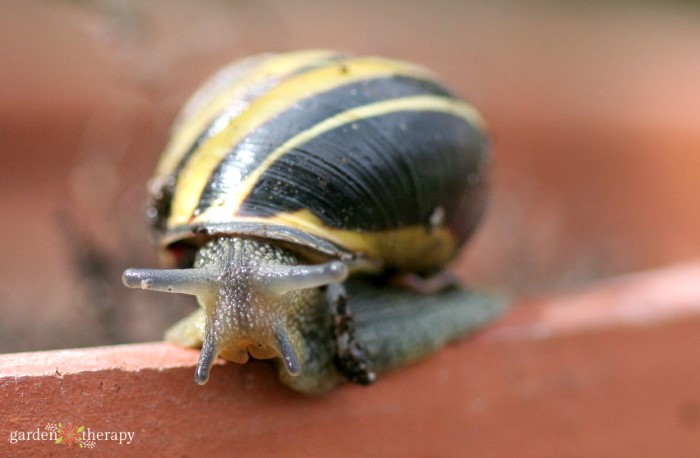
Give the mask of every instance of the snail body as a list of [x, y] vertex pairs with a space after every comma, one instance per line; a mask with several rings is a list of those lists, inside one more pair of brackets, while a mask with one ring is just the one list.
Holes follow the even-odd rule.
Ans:
[[[375, 380], [375, 373], [413, 360], [487, 321], [499, 309], [491, 300], [440, 282], [441, 287], [393, 287], [388, 284], [409, 284], [405, 278], [437, 277], [474, 230], [484, 210], [486, 196], [487, 142], [482, 118], [472, 106], [458, 99], [428, 71], [414, 64], [372, 57], [352, 57], [330, 51], [305, 51], [293, 53], [260, 55], [232, 64], [215, 75], [187, 103], [180, 114], [150, 186], [152, 203], [148, 214], [159, 233], [161, 246], [177, 269], [128, 269], [122, 277], [126, 286], [195, 295], [201, 308], [169, 330], [167, 339], [186, 346], [203, 346], [194, 380], [205, 384], [216, 356], [244, 364], [250, 357], [278, 359], [282, 381], [302, 392], [323, 392], [344, 378], [366, 385]], [[438, 315], [451, 323], [432, 332], [424, 325]], [[374, 331], [378, 322], [402, 334]], [[424, 337], [405, 339], [406, 332]], [[485, 311], [475, 319], [474, 309]]]

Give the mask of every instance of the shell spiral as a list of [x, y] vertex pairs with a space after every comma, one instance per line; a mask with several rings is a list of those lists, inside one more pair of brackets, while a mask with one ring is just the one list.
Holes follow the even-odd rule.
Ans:
[[198, 247], [210, 236], [233, 234], [276, 240], [299, 251], [326, 258], [361, 257], [378, 266], [400, 271], [430, 271], [447, 263], [474, 229], [484, 209], [486, 190], [485, 169], [488, 165], [487, 138], [481, 115], [470, 105], [458, 99], [427, 70], [413, 64], [374, 57], [354, 57], [322, 50], [256, 56], [230, 65], [211, 78], [186, 104], [174, 126], [151, 187], [153, 205], [150, 211], [165, 248]]

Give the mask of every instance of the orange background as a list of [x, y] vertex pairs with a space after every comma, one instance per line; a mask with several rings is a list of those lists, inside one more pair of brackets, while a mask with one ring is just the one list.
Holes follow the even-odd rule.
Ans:
[[320, 47], [413, 60], [434, 69], [450, 86], [481, 109], [493, 133], [495, 161], [493, 203], [483, 226], [455, 268], [471, 284], [524, 297], [575, 288], [600, 278], [695, 257], [700, 254], [700, 84], [700, 9], [689, 2], [583, 2], [564, 5], [543, 1], [479, 3], [441, 0], [433, 2], [283, 2], [62, 1], [5, 1], [0, 21], [0, 183], [2, 187], [0, 239], [0, 350], [4, 352], [159, 339], [163, 329], [191, 308], [187, 300], [125, 290], [118, 279], [122, 268], [157, 264], [143, 216], [146, 182], [153, 169], [178, 107], [204, 78], [228, 61], [257, 52]]

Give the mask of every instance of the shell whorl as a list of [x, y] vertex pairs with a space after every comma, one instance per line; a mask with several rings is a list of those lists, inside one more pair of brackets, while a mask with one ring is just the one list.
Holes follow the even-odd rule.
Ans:
[[[185, 107], [159, 165], [152, 190], [154, 223], [161, 231], [164, 249], [183, 240], [198, 245], [202, 238], [197, 230], [215, 230], [221, 236], [222, 225], [276, 226], [299, 231], [339, 247], [339, 251], [358, 253], [396, 270], [428, 272], [449, 262], [475, 227], [483, 210], [486, 184], [482, 178], [488, 163], [486, 127], [476, 108], [459, 99], [428, 70], [414, 64], [375, 57], [350, 56], [330, 51], [315, 50], [292, 53], [260, 56], [226, 67], [198, 92]], [[300, 248], [317, 248], [317, 242], [307, 240]]]

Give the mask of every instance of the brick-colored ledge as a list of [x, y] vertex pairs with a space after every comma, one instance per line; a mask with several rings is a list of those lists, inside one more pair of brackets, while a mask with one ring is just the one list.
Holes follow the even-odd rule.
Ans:
[[482, 456], [504, 456], [514, 453], [538, 456], [583, 455], [688, 456], [700, 449], [700, 261], [608, 280], [576, 293], [522, 302], [497, 324], [473, 338], [451, 346], [426, 361], [386, 375], [371, 388], [346, 385], [322, 397], [304, 397], [277, 383], [273, 367], [261, 361], [241, 366], [220, 362], [207, 386], [195, 386], [192, 375], [199, 353], [161, 343], [0, 355], [0, 405], [3, 415], [0, 452], [40, 454], [66, 452], [67, 446], [31, 441], [9, 444], [10, 432], [40, 430], [49, 422], [71, 422], [99, 431], [134, 431], [134, 443], [97, 442], [96, 449], [107, 452], [183, 455], [212, 453], [310, 455], [315, 453], [353, 455], [360, 451], [374, 455], [446, 455], [458, 452]]

